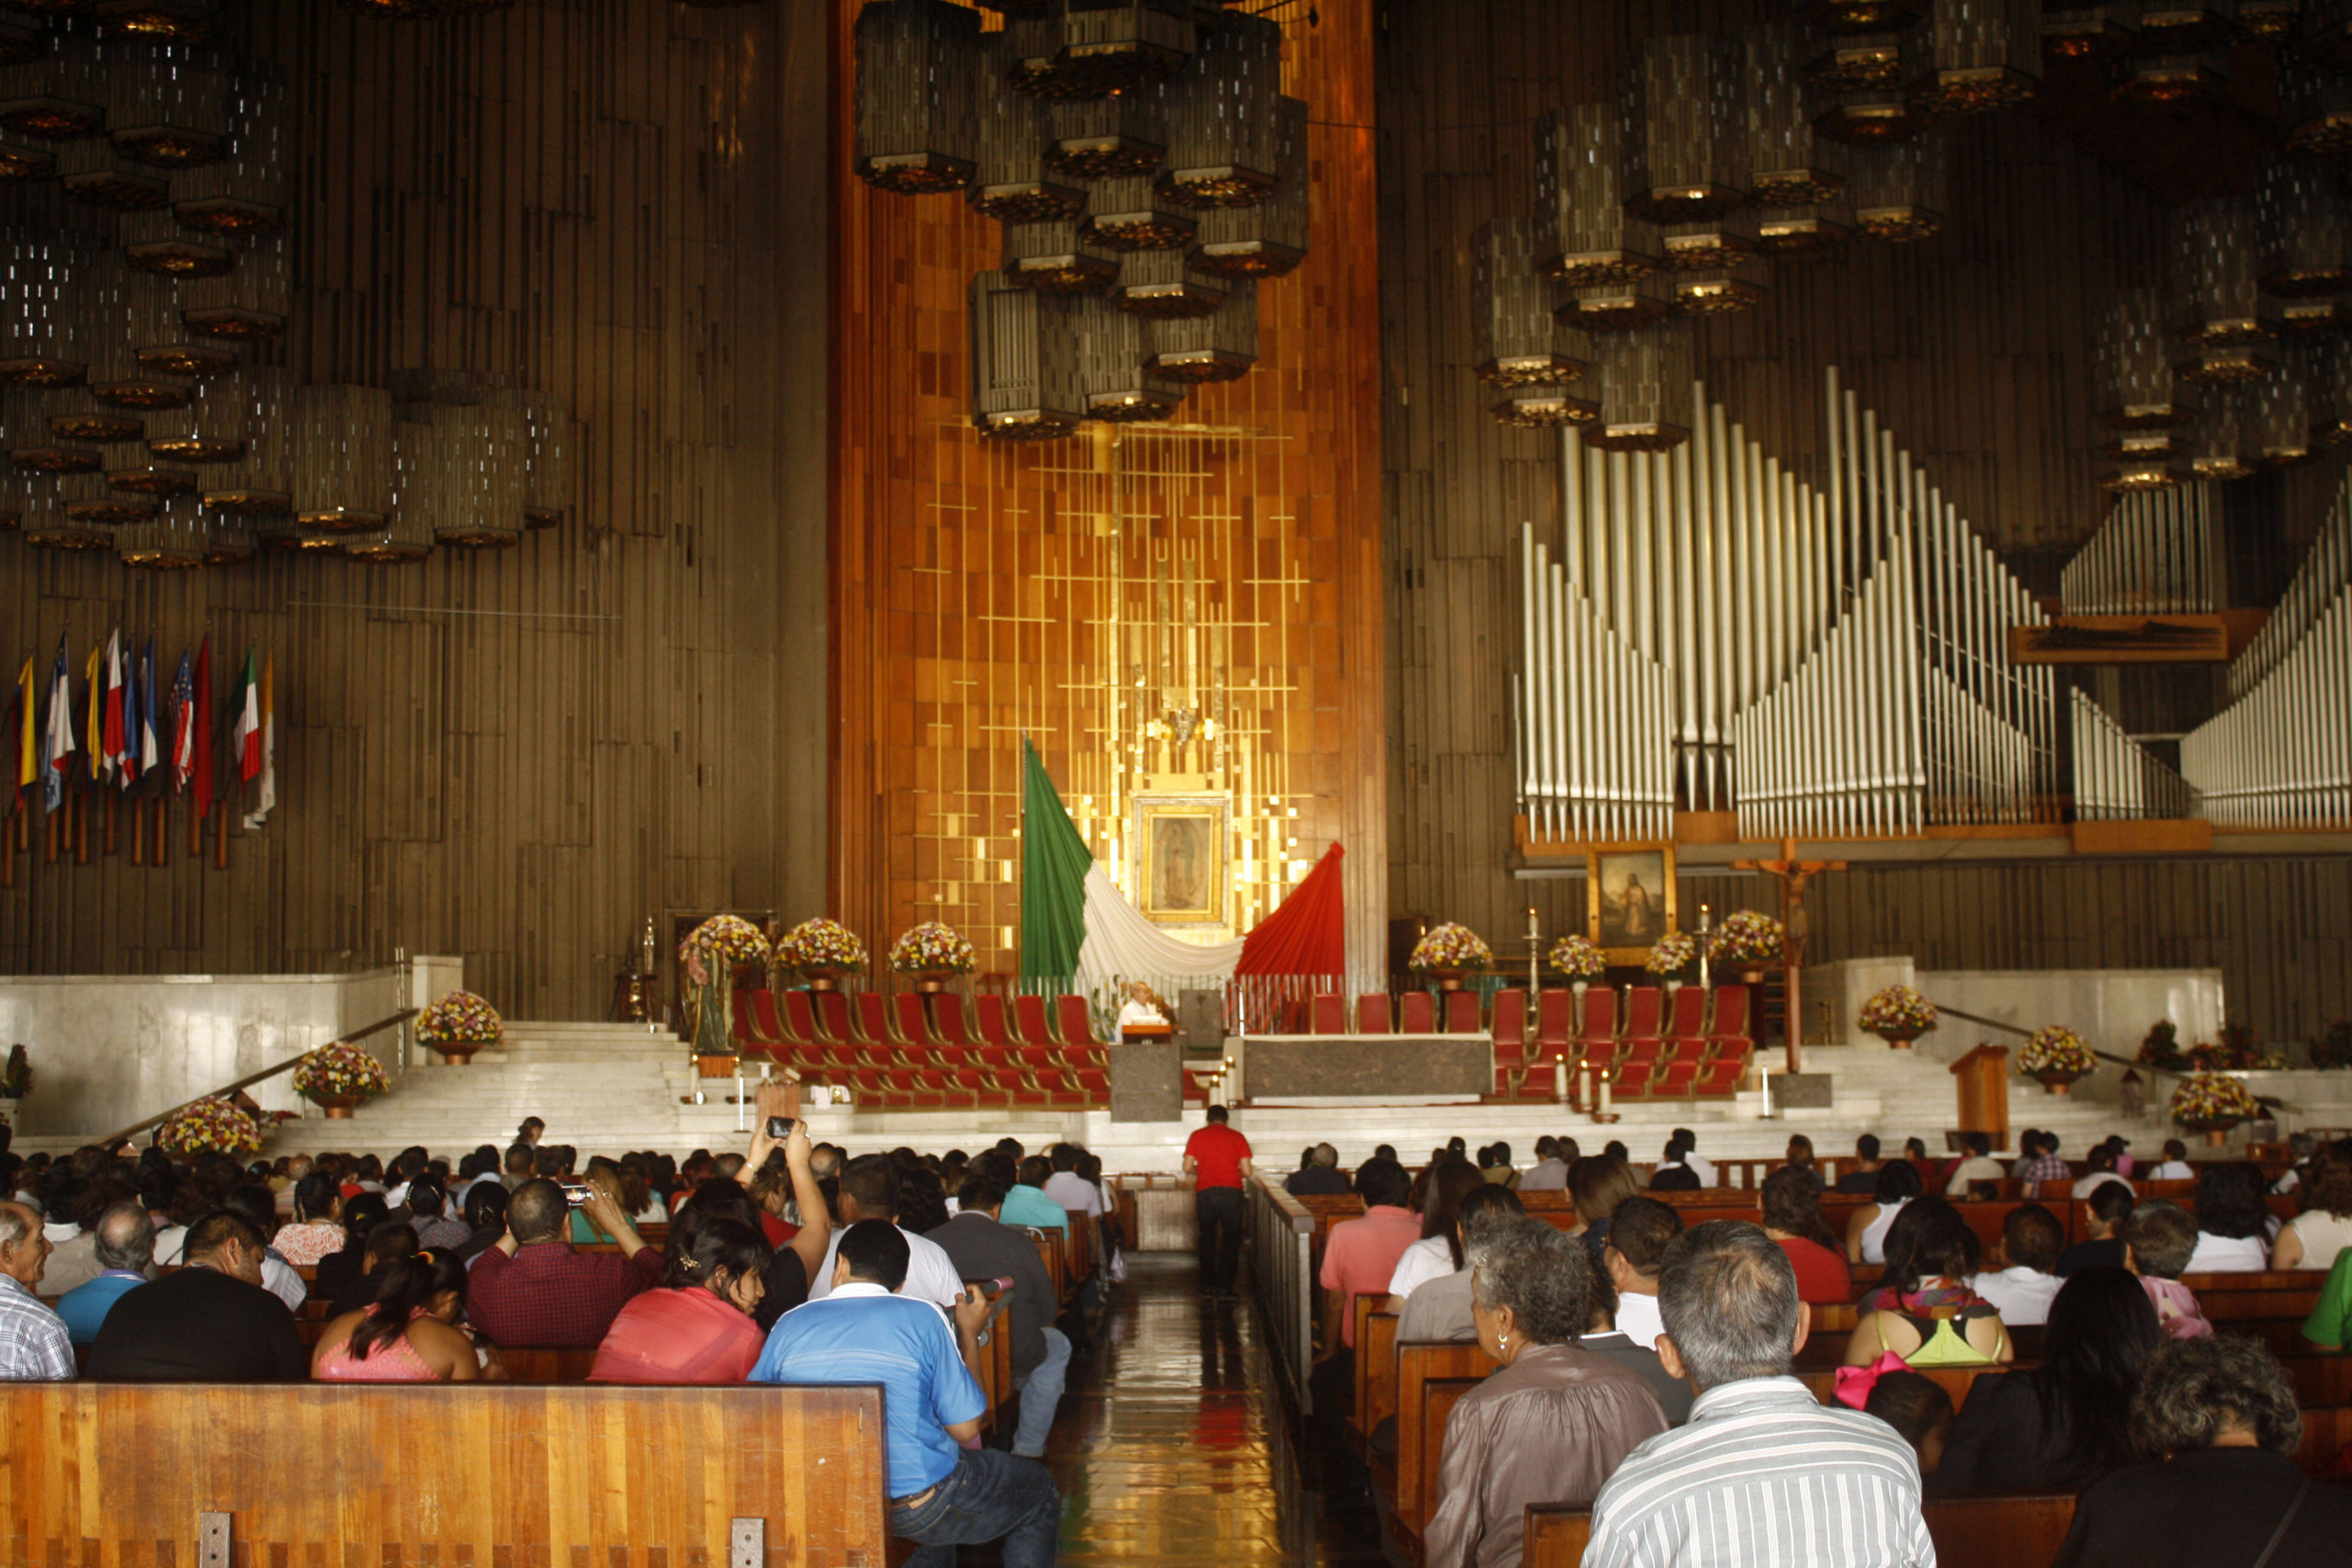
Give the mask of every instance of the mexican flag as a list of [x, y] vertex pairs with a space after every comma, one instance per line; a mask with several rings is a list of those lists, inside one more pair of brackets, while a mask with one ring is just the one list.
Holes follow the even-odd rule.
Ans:
[[254, 654], [250, 650], [240, 676], [232, 733], [239, 780], [250, 783], [260, 773], [262, 766], [262, 724], [260, 690]]

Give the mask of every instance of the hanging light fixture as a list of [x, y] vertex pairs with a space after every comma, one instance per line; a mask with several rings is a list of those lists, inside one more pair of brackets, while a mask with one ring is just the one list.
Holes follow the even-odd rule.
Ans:
[[[133, 359], [152, 376], [174, 378], [175, 384], [227, 374], [240, 363], [232, 344], [196, 335], [182, 321], [177, 284], [171, 277], [138, 269], [126, 252], [123, 258], [128, 268], [129, 344]], [[168, 222], [167, 216], [157, 214], [149, 217]]]
[[103, 455], [84, 436], [61, 436], [47, 414], [49, 393], [30, 387], [0, 387], [0, 440], [5, 440], [8, 460], [14, 470], [24, 475], [96, 471], [103, 467]]
[[2231, 67], [2230, 51], [2238, 35], [2227, 13], [2215, 5], [2175, 3], [2171, 0], [2142, 0], [2134, 18], [2132, 54], [2112, 94], [2119, 100], [2160, 107], [2216, 96], [2227, 86]]
[[1556, 429], [1571, 425], [1589, 428], [1600, 419], [1600, 404], [1578, 393], [1586, 389], [1547, 385], [1506, 389], [1503, 398], [1489, 405], [1489, 415], [1500, 423], [1521, 429]]
[[1689, 439], [1691, 418], [1692, 352], [1689, 337], [1679, 330], [1620, 333], [1594, 340], [1600, 409], [1598, 420], [1584, 431], [1585, 445], [1603, 451], [1651, 453], [1671, 450]]
[[64, 142], [96, 135], [104, 130], [109, 66], [122, 49], [104, 50], [87, 18], [66, 16], [56, 21], [50, 49], [42, 58], [0, 66], [0, 130], [41, 141]]
[[997, 439], [1046, 439], [1072, 434], [1086, 414], [1085, 399], [1079, 381], [1075, 299], [1039, 293], [998, 273], [978, 274], [969, 286], [967, 317], [970, 344], [973, 422], [982, 435]]
[[2152, 285], [2123, 288], [2102, 313], [2094, 344], [2098, 417], [2102, 423], [2123, 432], [2163, 431], [2184, 425], [2196, 412], [2177, 389], [2168, 337], [2164, 329], [2161, 292]]
[[97, 0], [95, 11], [103, 31], [108, 35], [159, 45], [190, 46], [207, 41], [219, 25], [217, 0]]
[[85, 373], [91, 395], [100, 402], [118, 409], [147, 411], [182, 407], [190, 397], [191, 380], [162, 372], [141, 359], [138, 350], [166, 330], [161, 319], [169, 308], [171, 285], [131, 268], [119, 251], [108, 247], [89, 252], [82, 259], [79, 276], [90, 346]]
[[1858, 146], [1852, 152], [1848, 190], [1856, 231], [1866, 238], [1890, 243], [1912, 243], [1934, 237], [1943, 230], [1949, 209], [1944, 150], [1939, 139], [1929, 138], [1916, 141]]
[[1839, 148], [1817, 135], [1809, 116], [1805, 88], [1794, 65], [1795, 38], [1786, 27], [1750, 27], [1741, 32], [1742, 76], [1747, 89], [1741, 104], [1747, 141], [1747, 185], [1751, 200], [1758, 209], [1807, 209], [1834, 198], [1843, 188], [1845, 159]]
[[2281, 160], [2267, 166], [2258, 177], [2254, 200], [2260, 250], [2256, 260], [2258, 285], [2267, 293], [2290, 301], [2332, 297], [2352, 287], [2352, 201], [2347, 201], [2342, 175], [2331, 168], [2293, 160]]
[[1000, 48], [983, 48], [975, 76], [977, 163], [965, 197], [981, 214], [1006, 222], [1052, 221], [1076, 217], [1087, 205], [1084, 186], [1058, 175], [1046, 159], [1050, 122], [1041, 101], [1012, 91], [1004, 75]]
[[53, 157], [53, 167], [65, 199], [76, 205], [123, 213], [157, 209], [168, 206], [171, 192], [165, 176], [117, 152], [105, 138], [90, 137], [59, 143]]
[[1116, 254], [1085, 237], [1079, 220], [1004, 226], [1001, 277], [1007, 283], [1043, 294], [1064, 295], [1099, 292], [1109, 288], [1119, 273]]
[[572, 504], [571, 454], [574, 434], [566, 401], [549, 394], [503, 389], [487, 394], [485, 401], [517, 410], [524, 417], [526, 444], [524, 466], [523, 519], [526, 526], [536, 531], [558, 526], [568, 517]]
[[1147, 176], [1126, 176], [1095, 181], [1088, 198], [1088, 209], [1077, 231], [1083, 241], [1104, 251], [1125, 253], [1150, 250], [1180, 250], [1191, 244], [1198, 230], [1195, 215], [1172, 200]]
[[1046, 99], [1091, 98], [1169, 80], [1179, 73], [1191, 56], [1193, 38], [1190, 8], [1173, 0], [1046, 0], [1032, 17], [1008, 17], [1006, 29], [1013, 62], [1009, 78], [1017, 91]]
[[1118, 276], [1107, 295], [1110, 305], [1119, 311], [1150, 317], [1201, 317], [1215, 313], [1225, 302], [1227, 279], [1193, 270], [1181, 250], [1135, 251], [1122, 257]]
[[1589, 361], [1565, 351], [1564, 344], [1575, 334], [1556, 321], [1554, 288], [1536, 269], [1538, 243], [1533, 220], [1501, 217], [1481, 224], [1471, 243], [1474, 369], [1480, 380], [1507, 389], [1564, 385], [1583, 379]]
[[254, 525], [243, 517], [208, 514], [206, 521], [206, 560], [208, 565], [233, 565], [249, 561], [256, 552], [257, 543]]
[[39, 22], [29, 17], [8, 15], [0, 17], [0, 65], [25, 63], [38, 61], [45, 56], [48, 48], [47, 39]]
[[2292, 346], [2294, 371], [2305, 388], [2310, 421], [2309, 434], [2313, 446], [2331, 450], [2352, 443], [2352, 341], [2340, 337], [2308, 339]]
[[1286, 276], [1305, 260], [1308, 249], [1309, 194], [1307, 106], [1303, 100], [1286, 96], [1279, 97], [1275, 109], [1274, 164], [1281, 172], [1272, 195], [1255, 206], [1211, 208], [1200, 212], [1189, 259], [1197, 270], [1232, 278], [1270, 278]]
[[2263, 378], [2276, 367], [2275, 332], [2269, 305], [2261, 298], [2257, 281], [2259, 240], [2253, 202], [2242, 197], [2217, 197], [2196, 203], [2176, 214], [2173, 329], [2179, 349], [2176, 355], [2176, 373], [2200, 385], [2225, 385]]
[[1170, 381], [1196, 384], [1232, 380], [1246, 375], [1255, 363], [1259, 345], [1255, 280], [1245, 277], [1228, 282], [1225, 304], [1212, 314], [1201, 317], [1160, 317], [1145, 321], [1146, 369], [1154, 376]]
[[1159, 376], [1148, 367], [1147, 327], [1143, 318], [1117, 309], [1100, 297], [1087, 296], [1074, 301], [1079, 384], [1088, 419], [1114, 423], [1163, 422], [1172, 417], [1183, 400], [1188, 383]]
[[45, 149], [18, 142], [0, 141], [0, 186], [17, 185], [51, 177], [55, 169], [54, 154]]
[[1768, 291], [1769, 270], [1761, 260], [1748, 260], [1727, 266], [1700, 271], [1679, 271], [1671, 277], [1676, 313], [1686, 316], [1733, 314], [1760, 306]]
[[68, 523], [108, 530], [104, 538], [59, 547], [112, 547], [112, 528], [151, 519], [160, 507], [160, 492], [129, 490], [112, 484], [107, 473], [74, 473], [57, 476], [58, 492]]
[[1274, 21], [1237, 10], [1223, 11], [1190, 66], [1169, 85], [1166, 99], [1169, 133], [1165, 170], [1158, 176], [1161, 194], [1193, 209], [1253, 206], [1270, 197], [1285, 170], [1277, 163], [1281, 28]]
[[978, 12], [945, 0], [868, 0], [856, 17], [855, 31], [857, 60], [854, 91], [855, 171], [865, 183], [900, 194], [916, 195], [965, 188], [975, 170], [977, 63], [973, 58], [979, 38]]
[[228, 79], [213, 57], [185, 46], [161, 45], [125, 52], [113, 62], [108, 80], [107, 140], [117, 153], [133, 163], [169, 173], [216, 163], [226, 155], [231, 127]]
[[2127, 431], [2097, 450], [2102, 464], [2097, 479], [2100, 488], [2111, 493], [2141, 492], [2169, 488], [2181, 483], [2186, 477], [2180, 463], [2184, 444], [2169, 431]]
[[2080, 59], [2127, 52], [2132, 41], [2130, 31], [2117, 17], [2115, 6], [2061, 4], [2045, 7], [2041, 20], [2041, 43], [2044, 59]]
[[146, 418], [146, 449], [157, 461], [176, 465], [215, 465], [237, 463], [245, 454], [252, 401], [244, 388], [232, 377], [194, 382], [187, 402], [176, 409], [159, 411]]
[[1910, 82], [1910, 101], [1932, 114], [1978, 113], [2009, 107], [2031, 98], [2041, 80], [2041, 0], [1939, 0], [1930, 20], [1928, 69]]
[[2249, 477], [2256, 470], [2244, 445], [2245, 389], [2236, 386], [2218, 386], [2206, 394], [2188, 437], [2190, 472], [2200, 480], [2229, 481]]
[[1634, 217], [1662, 225], [1712, 222], [1743, 206], [1747, 201], [1744, 123], [1736, 110], [1740, 56], [1733, 40], [1711, 36], [1679, 35], [1647, 39], [1626, 62], [1623, 78], [1625, 208]]
[[1658, 327], [1676, 313], [1674, 285], [1666, 274], [1651, 274], [1623, 283], [1606, 283], [1570, 288], [1568, 300], [1561, 306], [1557, 316], [1563, 325], [1595, 333], [1611, 333]]
[[1663, 265], [1661, 243], [1655, 225], [1629, 215], [1623, 197], [1624, 124], [1615, 105], [1578, 105], [1564, 112], [1545, 116], [1536, 124], [1539, 266], [1547, 276], [1567, 286], [1624, 285], [1650, 276]]
[[285, 90], [282, 68], [261, 62], [240, 60], [230, 73], [227, 104], [228, 136], [224, 156], [220, 161], [178, 174], [175, 179], [175, 216], [183, 228], [208, 234], [241, 236], [276, 234], [283, 230], [288, 180], [284, 117]]
[[2352, 73], [2318, 67], [2311, 59], [2290, 56], [2279, 61], [2278, 95], [2288, 152], [2305, 156], [2338, 159], [2352, 157]]
[[1151, 176], [1157, 173], [1168, 150], [1167, 85], [1156, 85], [1101, 98], [1053, 102], [1046, 110], [1051, 141], [1045, 154], [1047, 166], [1068, 177], [1084, 180]]
[[1837, 36], [1896, 32], [1916, 24], [1927, 12], [1927, 0], [1800, 0], [1792, 9], [1795, 16], [1821, 30]]
[[397, 420], [391, 425], [392, 480], [390, 509], [379, 528], [340, 536], [340, 548], [348, 557], [377, 565], [413, 565], [429, 559], [435, 546], [434, 520], [455, 479], [458, 439], [456, 431], [426, 422]]
[[[2291, 58], [2321, 70], [2352, 73], [2352, 0], [2310, 0], [2302, 39], [2292, 51]], [[2290, 57], [2282, 51], [2282, 61]]]
[[181, 287], [182, 318], [187, 329], [201, 335], [223, 341], [274, 340], [284, 333], [290, 310], [289, 247], [285, 238], [254, 235], [240, 246], [236, 268], [223, 276], [189, 277]]
[[[43, 394], [40, 402], [28, 412], [49, 410], [43, 421], [53, 441], [69, 445], [104, 446], [142, 440], [145, 422], [140, 415], [98, 405], [84, 389]], [[31, 423], [2, 414], [12, 434], [21, 429], [28, 438], [32, 433]], [[94, 469], [102, 466], [94, 454], [90, 462], [75, 462], [73, 467]], [[0, 398], [20, 395], [16, 388], [0, 391]]]
[[2312, 417], [2304, 382], [2293, 374], [2274, 375], [2245, 389], [2244, 414], [2246, 426], [2243, 443], [2247, 458], [2262, 468], [2284, 468], [2301, 466], [2314, 459], [2318, 454], [2312, 438]]
[[207, 510], [241, 518], [274, 518], [291, 515], [293, 509], [296, 383], [290, 372], [275, 367], [254, 366], [233, 379], [218, 385], [245, 400], [243, 452], [236, 461], [208, 467], [202, 474], [200, 494]]
[[225, 243], [182, 229], [174, 214], [166, 209], [125, 214], [117, 226], [117, 235], [125, 257], [134, 269], [169, 278], [223, 274], [233, 269], [236, 257]]
[[30, 386], [69, 386], [83, 382], [88, 367], [86, 292], [78, 279], [95, 247], [78, 231], [0, 228], [0, 383]]
[[2284, 47], [2295, 42], [2301, 31], [2304, 14], [2302, 0], [2238, 0], [2236, 21], [2241, 29], [2249, 36]]
[[526, 423], [520, 409], [435, 402], [407, 405], [411, 414], [424, 416], [400, 422], [406, 424], [426, 423], [448, 437], [429, 446], [426, 490], [431, 501], [428, 521], [435, 545], [471, 549], [501, 548], [515, 545], [522, 536], [528, 439]]
[[114, 541], [119, 559], [128, 568], [164, 570], [198, 570], [207, 564], [211, 531], [199, 503], [192, 496], [168, 500], [151, 519], [117, 529]]
[[304, 533], [356, 533], [381, 529], [390, 510], [392, 482], [392, 395], [384, 389], [345, 384], [301, 387], [292, 397], [291, 455], [294, 521]]

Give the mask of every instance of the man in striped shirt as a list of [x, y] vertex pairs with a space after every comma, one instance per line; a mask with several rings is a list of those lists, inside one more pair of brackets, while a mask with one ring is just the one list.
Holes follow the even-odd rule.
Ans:
[[1790, 1370], [1810, 1327], [1788, 1257], [1758, 1225], [1729, 1221], [1701, 1224], [1677, 1239], [1667, 1251], [1660, 1280], [1660, 1307], [1666, 1328], [1656, 1348], [1666, 1369], [1698, 1392], [1687, 1425], [1648, 1439], [1631, 1454], [1599, 1494], [1584, 1568], [1934, 1568], [1937, 1554], [1921, 1516], [1921, 1480], [1913, 1450], [1889, 1426], [1857, 1410], [1820, 1404]]

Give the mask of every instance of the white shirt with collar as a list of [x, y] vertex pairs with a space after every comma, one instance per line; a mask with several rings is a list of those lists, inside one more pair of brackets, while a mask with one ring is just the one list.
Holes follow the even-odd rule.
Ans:
[[[909, 1269], [898, 1294], [932, 1302], [944, 1309], [952, 1308], [962, 1297], [964, 1289], [961, 1274], [945, 1251], [935, 1243], [899, 1227], [910, 1248]], [[831, 1293], [839, 1245], [847, 1226], [833, 1228], [822, 1264], [810, 1282], [808, 1300], [821, 1300]]]
[[1044, 1182], [1042, 1191], [1069, 1213], [1098, 1216], [1104, 1213], [1102, 1194], [1096, 1185], [1073, 1171], [1057, 1171]]
[[1683, 1154], [1681, 1162], [1699, 1177], [1702, 1187], [1712, 1188], [1716, 1186], [1717, 1168], [1713, 1162], [1692, 1151], [1687, 1151]]
[[2046, 1325], [2052, 1302], [2064, 1283], [2057, 1276], [2023, 1266], [2012, 1266], [1995, 1272], [1982, 1272], [1970, 1279], [1970, 1289], [1998, 1309], [2003, 1323], [2011, 1327]]
[[1619, 1294], [1615, 1323], [1617, 1330], [1641, 1348], [1655, 1349], [1657, 1339], [1665, 1332], [1657, 1296], [1622, 1291]]

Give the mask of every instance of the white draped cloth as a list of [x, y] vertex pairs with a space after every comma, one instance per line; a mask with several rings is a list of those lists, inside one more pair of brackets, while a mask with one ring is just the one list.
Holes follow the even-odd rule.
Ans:
[[1078, 987], [1086, 995], [1114, 980], [1191, 981], [1218, 986], [1230, 977], [1245, 946], [1241, 938], [1205, 945], [1183, 942], [1166, 933], [1140, 913], [1098, 864], [1088, 869], [1084, 885], [1084, 939], [1078, 963]]

